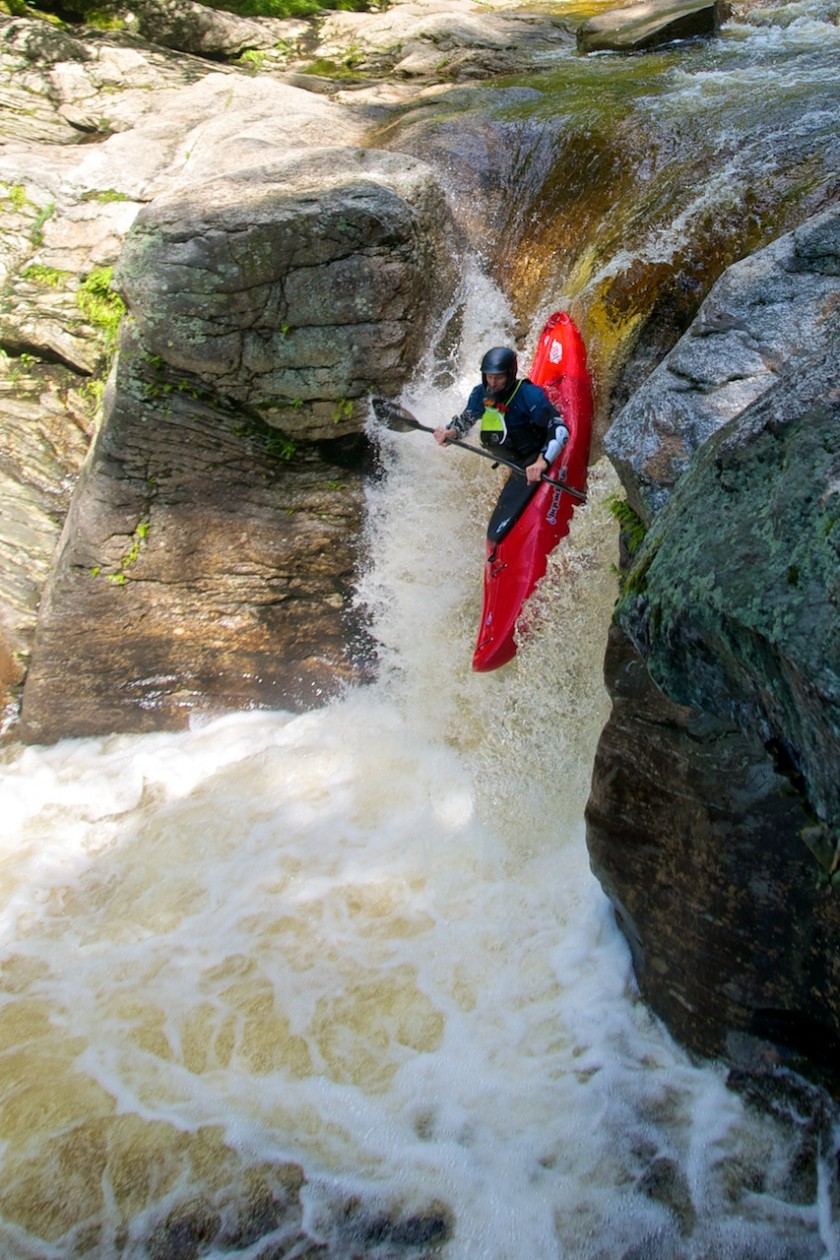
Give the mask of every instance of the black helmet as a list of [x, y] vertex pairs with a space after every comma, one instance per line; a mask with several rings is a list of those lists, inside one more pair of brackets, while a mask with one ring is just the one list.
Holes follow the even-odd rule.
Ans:
[[512, 349], [505, 347], [494, 347], [486, 352], [481, 361], [481, 371], [483, 388], [488, 392], [487, 379], [488, 374], [504, 374], [506, 379], [502, 389], [488, 394], [494, 399], [501, 400], [507, 391], [513, 384], [517, 377], [518, 363], [516, 354]]

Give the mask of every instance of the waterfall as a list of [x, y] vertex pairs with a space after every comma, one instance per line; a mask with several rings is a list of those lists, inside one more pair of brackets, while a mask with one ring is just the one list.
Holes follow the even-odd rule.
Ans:
[[[316, 712], [233, 714], [180, 734], [121, 736], [6, 751], [2, 768], [2, 1160], [0, 1250], [5, 1257], [358, 1256], [446, 1256], [448, 1260], [611, 1260], [623, 1256], [778, 1258], [837, 1255], [827, 1178], [802, 1194], [786, 1127], [750, 1111], [714, 1065], [694, 1065], [637, 1000], [627, 948], [587, 863], [582, 817], [595, 742], [606, 715], [600, 660], [615, 593], [615, 528], [605, 502], [615, 483], [606, 466], [593, 467], [588, 502], [552, 559], [514, 663], [493, 675], [474, 675], [469, 667], [479, 608], [483, 530], [501, 473], [418, 432], [380, 435], [385, 475], [370, 487], [366, 568], [357, 588], [381, 647], [380, 680]], [[469, 278], [462, 349], [443, 388], [419, 377], [405, 401], [429, 423], [449, 418], [474, 379], [481, 348], [510, 335], [504, 298], [478, 273]]]
[[[589, 494], [531, 603], [517, 658], [500, 672], [475, 675], [470, 666], [480, 607], [484, 527], [502, 475], [481, 460], [417, 433], [378, 433], [384, 476], [369, 487], [366, 556], [356, 592], [380, 648], [379, 679], [310, 714], [240, 712], [179, 733], [66, 741], [51, 748], [4, 748], [0, 768], [2, 950], [0, 954], [0, 1255], [9, 1260], [184, 1260], [188, 1257], [503, 1260], [839, 1260], [836, 1162], [797, 1126], [794, 1100], [765, 1113], [728, 1087], [722, 1066], [692, 1062], [638, 1000], [626, 945], [588, 865], [582, 820], [595, 744], [609, 709], [600, 670], [615, 592], [616, 530], [607, 505], [616, 477], [602, 460], [591, 469]], [[609, 319], [631, 327], [645, 301], [615, 278], [674, 257], [729, 192], [731, 217], [756, 200], [750, 164], [794, 167], [792, 205], [818, 195], [836, 138], [836, 24], [821, 0], [732, 25], [720, 42], [647, 59], [562, 59], [556, 90], [517, 108], [556, 110], [560, 136], [568, 101], [620, 114], [642, 82], [636, 135], [658, 126], [655, 160], [626, 164], [618, 197], [602, 185], [603, 218], [580, 208], [593, 189], [544, 180], [528, 192], [538, 228], [507, 267], [517, 311], [478, 269], [466, 276], [462, 339], [448, 358], [434, 349], [403, 401], [427, 424], [460, 411], [486, 346], [508, 340], [523, 309], [544, 317], [564, 293], [586, 313], [592, 340], [610, 341]], [[685, 176], [705, 169], [700, 149], [674, 169], [663, 137], [674, 120], [679, 144], [713, 134], [718, 157], [702, 187]], [[773, 191], [754, 211], [767, 233], [789, 193]], [[521, 238], [528, 217], [521, 204], [509, 212]], [[561, 248], [577, 214], [581, 240]]]

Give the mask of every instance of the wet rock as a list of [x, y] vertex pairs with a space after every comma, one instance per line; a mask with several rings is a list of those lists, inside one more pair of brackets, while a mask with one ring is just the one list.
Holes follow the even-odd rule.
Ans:
[[808, 1010], [826, 1038], [835, 1031], [838, 995], [833, 943], [840, 928], [838, 901], [800, 837], [811, 816], [806, 804], [775, 766], [757, 733], [743, 732], [672, 701], [653, 683], [640, 654], [617, 626], [611, 630], [605, 673], [614, 708], [599, 744], [586, 816], [591, 867], [611, 900], [631, 949], [641, 994], [683, 1044], [704, 1055], [733, 1061], [732, 1035], [739, 1030], [752, 1036], [765, 1011], [789, 1012], [791, 1038], [801, 1035], [803, 1011]]
[[192, 0], [134, 0], [131, 9], [134, 27], [143, 38], [157, 44], [198, 56], [232, 58], [249, 49], [268, 49], [282, 37], [283, 23], [264, 20], [258, 21], [196, 3]]
[[[840, 1032], [840, 994], [835, 958], [840, 918], [834, 882], [840, 850], [840, 691], [840, 623], [837, 616], [840, 564], [840, 394], [836, 382], [837, 317], [826, 300], [814, 320], [816, 355], [784, 373], [782, 363], [795, 354], [801, 332], [793, 327], [788, 355], [780, 342], [775, 382], [700, 448], [649, 531], [625, 581], [605, 667], [614, 707], [597, 756], [586, 820], [592, 866], [612, 900], [631, 947], [642, 993], [683, 1043], [707, 1055], [733, 1056], [732, 1034], [741, 1032], [771, 1048], [778, 1062], [796, 1060], [836, 1079], [836, 1064], [814, 1047], [834, 1045]], [[767, 272], [758, 257], [754, 269], [757, 309]], [[721, 308], [712, 302], [697, 322], [707, 328]], [[824, 218], [802, 237], [826, 240]], [[736, 325], [744, 343], [757, 337], [749, 323]], [[810, 291], [814, 272], [805, 270], [802, 282]]]
[[149, 1240], [148, 1249], [150, 1260], [196, 1260], [207, 1248], [217, 1235], [221, 1224], [221, 1218], [206, 1201], [196, 1200], [172, 1209], [166, 1219], [154, 1232]]
[[133, 314], [146, 351], [177, 370], [192, 373], [221, 396], [249, 405], [293, 438], [330, 439], [361, 430], [367, 412], [361, 418], [354, 401], [370, 392], [395, 393], [421, 354], [434, 312], [454, 289], [455, 278], [447, 235], [452, 227], [444, 197], [428, 166], [411, 158], [361, 149], [314, 149], [268, 166], [246, 168], [221, 179], [162, 196], [139, 214], [121, 255], [115, 281]]
[[649, 673], [670, 698], [759, 736], [815, 818], [840, 840], [840, 691], [840, 627], [837, 616], [840, 565], [840, 396], [832, 356], [823, 361], [806, 360], [708, 443], [650, 531], [618, 610], [618, 619], [644, 653]]
[[357, 659], [350, 599], [355, 571], [363, 501], [363, 471], [342, 465], [316, 445], [289, 445], [257, 418], [202, 395], [200, 382], [182, 377], [177, 384], [144, 349], [129, 325], [124, 332], [118, 369], [107, 398], [102, 428], [77, 487], [39, 611], [38, 627], [23, 697], [20, 736], [31, 742], [50, 742], [71, 734], [179, 729], [194, 712], [215, 713], [257, 707], [300, 709], [321, 704], [345, 682], [364, 678], [365, 659]]
[[369, 74], [393, 74], [403, 79], [439, 82], [492, 77], [529, 68], [559, 45], [571, 43], [573, 37], [561, 18], [514, 11], [498, 12], [479, 7], [467, 0], [410, 0], [373, 13], [329, 12], [319, 30], [319, 54], [340, 64], [352, 50], [354, 68]]
[[835, 270], [840, 264], [840, 209], [834, 206], [726, 271], [710, 293], [689, 330], [618, 415], [605, 438], [605, 448], [625, 484], [630, 504], [647, 521], [661, 510], [695, 452], [724, 425], [784, 377], [790, 366], [806, 356], [830, 354], [838, 335]]
[[687, 1178], [679, 1166], [674, 1160], [664, 1156], [658, 1156], [649, 1165], [637, 1184], [637, 1190], [651, 1199], [663, 1204], [673, 1212], [678, 1221], [681, 1234], [685, 1236], [690, 1235], [696, 1222], [696, 1215]]
[[291, 1239], [270, 1242], [256, 1254], [255, 1260], [330, 1260], [330, 1249], [325, 1245], [313, 1242], [304, 1234], [300, 1234]]
[[633, 52], [652, 48], [676, 40], [716, 34], [728, 13], [728, 5], [718, 0], [648, 0], [648, 2], [610, 10], [588, 18], [577, 30], [577, 44], [579, 52], [586, 53], [606, 51]]
[[689, 332], [621, 414], [605, 440], [632, 503], [648, 526], [644, 543], [629, 562], [606, 657], [606, 676], [614, 707], [597, 754], [586, 824], [592, 866], [611, 899], [631, 947], [642, 993], [684, 1045], [755, 1070], [757, 1062], [807, 1071], [836, 1087], [840, 999], [834, 956], [840, 921], [835, 885], [840, 853], [840, 691], [840, 634], [837, 615], [840, 548], [840, 399], [835, 370], [840, 324], [831, 278], [837, 265], [840, 216], [833, 208], [728, 271], [712, 291]]
[[356, 1253], [385, 1260], [394, 1260], [398, 1257], [416, 1255], [418, 1250], [434, 1249], [446, 1242], [452, 1236], [454, 1222], [451, 1211], [445, 1204], [431, 1204], [427, 1210], [400, 1214], [395, 1211], [376, 1213], [369, 1205], [353, 1198], [345, 1206], [343, 1214], [335, 1223], [335, 1251], [342, 1253]]
[[[826, 1153], [836, 1148], [834, 1135], [840, 1114], [837, 1104], [822, 1087], [806, 1080], [794, 1069], [779, 1063], [758, 1065], [758, 1054], [753, 1054], [750, 1066], [739, 1066], [729, 1073], [728, 1084], [740, 1093], [748, 1106], [763, 1115], [771, 1116], [775, 1124], [787, 1132], [784, 1164], [775, 1170], [762, 1169], [763, 1175], [756, 1189], [766, 1192], [771, 1176], [775, 1180], [783, 1197], [790, 1202], [813, 1203], [822, 1192], [836, 1212], [839, 1188], [836, 1174], [825, 1176], [827, 1169]], [[836, 1057], [836, 1046], [829, 1047]]]
[[300, 1165], [290, 1165], [268, 1166], [250, 1168], [246, 1174], [246, 1193], [226, 1214], [228, 1219], [220, 1234], [218, 1241], [225, 1251], [242, 1252], [270, 1234], [280, 1233], [282, 1240], [271, 1242], [258, 1254], [265, 1260], [274, 1252], [278, 1257], [291, 1251], [290, 1237], [298, 1245], [302, 1215], [300, 1191], [305, 1179]]

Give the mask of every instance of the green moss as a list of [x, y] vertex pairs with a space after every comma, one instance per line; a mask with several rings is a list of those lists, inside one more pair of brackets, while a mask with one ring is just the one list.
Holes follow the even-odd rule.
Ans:
[[[137, 561], [150, 531], [150, 521], [148, 516], [144, 516], [138, 523], [134, 531], [129, 549], [118, 563], [114, 571], [104, 574], [105, 580], [115, 585], [124, 586], [127, 582], [127, 572]], [[91, 577], [96, 578], [103, 574], [103, 565], [95, 565], [90, 570]]]
[[272, 436], [269, 437], [266, 444], [268, 451], [277, 458], [287, 462], [292, 460], [297, 451], [297, 447], [295, 441], [279, 431], [275, 430]]
[[120, 31], [125, 29], [126, 25], [124, 16], [116, 11], [112, 5], [108, 7], [92, 8], [86, 12], [85, 19], [87, 24], [101, 30], [108, 31]]
[[22, 213], [26, 211], [34, 211], [35, 215], [30, 232], [30, 240], [35, 247], [41, 246], [43, 239], [43, 226], [55, 211], [55, 206], [52, 202], [40, 208], [27, 197], [25, 185], [17, 183], [7, 187], [6, 199], [10, 204], [13, 213]]
[[337, 425], [342, 422], [352, 419], [354, 412], [354, 402], [350, 399], [342, 398], [337, 403], [332, 416], [333, 424]]
[[126, 308], [121, 298], [111, 287], [112, 267], [94, 269], [85, 278], [76, 295], [77, 305], [86, 319], [104, 334], [106, 345], [110, 350], [115, 346], [119, 325]]
[[305, 17], [325, 12], [328, 7], [330, 10], [365, 11], [387, 7], [385, 2], [379, 3], [369, 0], [331, 0], [328, 6], [313, 0], [224, 0], [211, 0], [211, 7], [235, 13], [241, 16], [282, 18], [291, 17]]
[[176, 393], [188, 396], [196, 401], [212, 401], [212, 393], [195, 375], [178, 373], [159, 355], [146, 352], [140, 356], [139, 365], [143, 399], [150, 402], [157, 401]]
[[285, 462], [291, 461], [297, 453], [297, 443], [281, 430], [267, 423], [255, 412], [247, 412], [238, 417], [233, 430], [236, 436], [254, 442], [273, 458]]
[[21, 274], [24, 279], [32, 283], [51, 288], [57, 288], [66, 283], [72, 273], [38, 264], [31, 264], [25, 268]]
[[17, 357], [10, 357], [4, 350], [0, 350], [0, 370], [9, 382], [16, 383], [27, 376], [36, 361], [34, 356], [26, 352], [21, 352]]
[[616, 495], [610, 495], [606, 501], [610, 513], [620, 526], [629, 555], [634, 555], [646, 537], [647, 527], [645, 523], [625, 499], [621, 499]]
[[320, 58], [311, 62], [304, 68], [303, 73], [324, 78], [337, 79], [360, 78], [359, 74], [355, 67], [363, 60], [363, 53], [356, 51], [350, 51], [343, 59], [341, 64], [330, 59]]
[[128, 195], [112, 189], [105, 190], [91, 190], [84, 193], [80, 199], [83, 202], [95, 202], [99, 203], [122, 202], [126, 202], [132, 200]]
[[104, 394], [106, 380], [102, 377], [97, 376], [89, 378], [80, 388], [80, 392], [90, 407], [92, 412], [95, 413], [101, 405]]
[[25, 186], [21, 184], [14, 184], [9, 187], [6, 198], [10, 203], [13, 211], [20, 212], [26, 206], [27, 202]]
[[258, 71], [262, 68], [267, 56], [266, 50], [260, 50], [248, 49], [242, 53], [238, 59], [237, 64]]
[[30, 238], [32, 242], [36, 247], [41, 245], [43, 241], [43, 227], [55, 211], [55, 207], [54, 203], [49, 203], [38, 212], [32, 226], [30, 234]]
[[649, 555], [643, 562], [633, 567], [626, 575], [621, 584], [622, 597], [634, 598], [644, 593], [647, 585], [647, 575], [653, 560], [653, 555]]

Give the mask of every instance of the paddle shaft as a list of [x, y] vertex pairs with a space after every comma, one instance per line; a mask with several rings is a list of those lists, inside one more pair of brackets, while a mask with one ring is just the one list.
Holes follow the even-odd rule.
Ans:
[[[448, 439], [446, 444], [457, 446], [491, 460], [496, 464], [504, 465], [521, 476], [527, 475], [522, 467], [502, 456], [482, 449], [459, 439]], [[570, 494], [571, 497], [580, 502], [586, 503], [586, 494], [577, 490], [560, 480], [551, 477], [546, 474], [541, 474], [541, 480], [557, 487]], [[407, 424], [430, 433], [435, 433], [434, 429], [413, 418], [409, 419], [408, 413], [402, 413], [401, 418]]]

